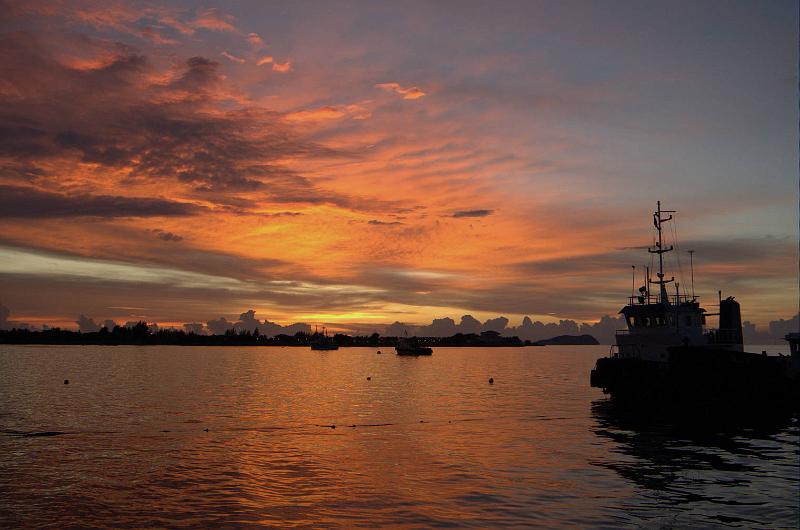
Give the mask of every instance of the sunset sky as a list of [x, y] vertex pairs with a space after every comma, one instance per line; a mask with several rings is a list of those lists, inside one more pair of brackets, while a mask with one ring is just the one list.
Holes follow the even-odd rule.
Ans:
[[[352, 326], [402, 322], [425, 323], [442, 316], [508, 317], [515, 326], [521, 319], [594, 321], [623, 307], [631, 288], [631, 264], [640, 270], [651, 261], [643, 247], [652, 242], [652, 212], [658, 199], [676, 215], [682, 285], [689, 289], [689, 249], [694, 249], [696, 290], [710, 305], [718, 289], [742, 302], [743, 318], [761, 324], [795, 315], [798, 307], [798, 2], [598, 2], [542, 2], [169, 2], [6, 2], [0, 6], [0, 300], [15, 321], [73, 327], [78, 314], [121, 322], [142, 319], [165, 325], [236, 317], [249, 308], [271, 321]], [[673, 262], [667, 276], [681, 274]]]

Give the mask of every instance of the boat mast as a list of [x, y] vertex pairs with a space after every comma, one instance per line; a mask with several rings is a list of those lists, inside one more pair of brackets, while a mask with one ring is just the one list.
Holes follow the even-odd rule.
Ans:
[[674, 276], [669, 280], [664, 280], [663, 261], [663, 254], [673, 250], [673, 245], [664, 249], [662, 237], [662, 223], [666, 222], [672, 219], [671, 215], [665, 218], [661, 214], [675, 213], [672, 211], [661, 210], [660, 201], [657, 201], [657, 211], [654, 213], [653, 220], [658, 233], [658, 239], [655, 249], [648, 248], [648, 253], [657, 253], [659, 256], [659, 271], [657, 274], [658, 280], [651, 282], [660, 285], [660, 299], [661, 303], [669, 303], [668, 296], [665, 285], [674, 281]]

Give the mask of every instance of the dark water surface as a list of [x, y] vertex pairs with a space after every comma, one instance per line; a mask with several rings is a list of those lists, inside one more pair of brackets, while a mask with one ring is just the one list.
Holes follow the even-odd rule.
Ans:
[[316, 353], [304, 348], [267, 348], [0, 346], [0, 527], [180, 527], [237, 526], [376, 527], [691, 527], [796, 528], [798, 524], [798, 421], [790, 417], [756, 430], [694, 435], [654, 422], [631, 422], [588, 384], [590, 367], [608, 347], [478, 348], [438, 348], [430, 358], [405, 358], [363, 347]]

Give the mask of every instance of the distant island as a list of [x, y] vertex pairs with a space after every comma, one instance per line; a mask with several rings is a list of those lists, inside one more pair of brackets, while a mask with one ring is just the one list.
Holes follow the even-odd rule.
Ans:
[[561, 335], [548, 339], [541, 340], [533, 342], [533, 345], [543, 346], [550, 345], [600, 345], [599, 341], [591, 335], [587, 334], [583, 334], [578, 336], [572, 335]]
[[[82, 332], [54, 328], [38, 331], [23, 329], [0, 330], [0, 344], [100, 345], [170, 345], [193, 346], [308, 346], [320, 337], [319, 333], [298, 332], [292, 335], [282, 334], [271, 336], [260, 334], [257, 328], [252, 332], [248, 330], [237, 331], [231, 330], [219, 335], [202, 335], [182, 330], [166, 329], [151, 330], [146, 322], [139, 322], [132, 326], [114, 326], [112, 330], [104, 327], [95, 332]], [[486, 331], [479, 333], [458, 333], [449, 337], [418, 337], [420, 345], [435, 347], [508, 347], [562, 345], [595, 345], [600, 343], [591, 335], [563, 335], [539, 341], [521, 340], [518, 336], [506, 337], [495, 331]], [[399, 337], [381, 335], [374, 333], [370, 335], [354, 336], [336, 333], [332, 338], [335, 343], [342, 347], [354, 346], [371, 347], [394, 347]]]

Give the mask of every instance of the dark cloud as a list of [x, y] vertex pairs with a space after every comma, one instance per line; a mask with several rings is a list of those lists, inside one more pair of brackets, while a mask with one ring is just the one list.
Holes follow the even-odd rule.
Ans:
[[282, 212], [277, 212], [266, 214], [261, 214], [262, 217], [293, 217], [305, 215], [301, 212], [289, 211], [280, 211]]
[[158, 238], [165, 241], [171, 241], [178, 242], [184, 239], [182, 237], [174, 234], [170, 232], [161, 232], [158, 234]]
[[158, 70], [147, 58], [128, 46], [111, 46], [111, 57], [97, 67], [73, 66], [56, 58], [56, 39], [20, 31], [0, 36], [0, 75], [5, 80], [0, 106], [0, 165], [22, 175], [44, 170], [44, 177], [58, 181], [64, 176], [48, 174], [46, 160], [59, 159], [95, 164], [105, 169], [124, 171], [130, 184], [175, 180], [190, 185], [210, 201], [223, 194], [258, 190], [264, 197], [278, 202], [331, 203], [347, 207], [359, 206], [357, 199], [319, 189], [311, 180], [280, 165], [285, 158], [342, 156], [338, 152], [299, 138], [284, 121], [281, 115], [260, 107], [240, 105], [225, 86], [219, 63], [202, 57], [191, 57], [172, 75]]
[[202, 323], [185, 323], [183, 326], [184, 331], [187, 333], [192, 333], [198, 335], [207, 335], [208, 331]]
[[457, 211], [451, 215], [456, 218], [473, 218], [486, 217], [492, 214], [494, 210], [482, 209], [476, 210], [469, 210]]
[[470, 315], [463, 315], [458, 325], [452, 318], [446, 317], [433, 320], [431, 324], [423, 326], [417, 326], [396, 322], [385, 327], [382, 333], [386, 336], [402, 336], [406, 331], [409, 335], [428, 336], [451, 336], [457, 333], [466, 334], [470, 333], [477, 334], [487, 331], [494, 331], [506, 336], [516, 336], [523, 340], [537, 341], [563, 335], [591, 334], [603, 344], [613, 344], [616, 330], [624, 328], [625, 324], [623, 317], [605, 315], [597, 323], [580, 323], [569, 319], [546, 323], [535, 321], [526, 316], [520, 325], [515, 327], [508, 327], [509, 320], [505, 317], [491, 318], [482, 323]]
[[0, 303], [0, 329], [7, 329], [7, 323], [9, 322], [8, 318], [10, 315], [10, 310], [6, 307]]
[[0, 218], [52, 218], [85, 216], [110, 218], [119, 217], [187, 216], [199, 214], [207, 209], [188, 203], [184, 203], [163, 199], [81, 194], [71, 195], [58, 194], [26, 187], [0, 185]]
[[75, 322], [78, 326], [79, 332], [85, 333], [96, 332], [100, 330], [102, 326], [94, 321], [93, 319], [82, 314], [81, 314], [76, 322]]
[[21, 329], [31, 329], [31, 326], [27, 323], [9, 320], [9, 316], [12, 314], [9, 308], [0, 303], [0, 330]]
[[381, 226], [403, 225], [404, 223], [397, 221], [385, 221], [373, 219], [368, 221], [368, 224], [372, 225]]
[[[767, 237], [693, 240], [680, 241], [680, 245], [675, 251], [664, 254], [666, 272], [678, 276], [680, 268], [687, 274], [689, 270], [689, 260], [688, 249], [695, 249], [694, 262], [696, 270], [706, 265], [719, 263], [744, 265], [752, 264], [755, 272], [748, 272], [748, 276], [768, 273], [768, 268], [763, 266], [764, 256], [775, 256], [776, 260], [796, 257], [797, 245], [787, 237]], [[636, 265], [638, 276], [642, 276], [645, 264], [650, 264], [652, 255], [647, 252], [647, 245], [620, 248], [602, 253], [542, 260], [533, 260], [517, 263], [512, 267], [519, 271], [534, 274], [596, 274], [611, 271], [618, 275], [625, 271], [629, 274], [631, 265]]]
[[247, 331], [253, 333], [257, 328], [260, 335], [269, 336], [274, 336], [280, 334], [294, 335], [299, 332], [311, 333], [311, 329], [310, 325], [303, 323], [297, 323], [285, 326], [266, 320], [261, 321], [255, 317], [256, 311], [251, 309], [241, 314], [238, 321], [234, 322], [230, 322], [224, 316], [214, 320], [207, 321], [207, 329], [213, 334], [223, 334], [227, 331], [232, 330], [236, 332]]
[[158, 229], [148, 230], [155, 234], [158, 239], [165, 241], [179, 242], [183, 240], [183, 237], [175, 234], [171, 232]]
[[768, 326], [770, 337], [775, 338], [782, 338], [791, 333], [796, 333], [800, 332], [800, 312], [793, 317], [787, 320], [781, 319], [769, 322]]

